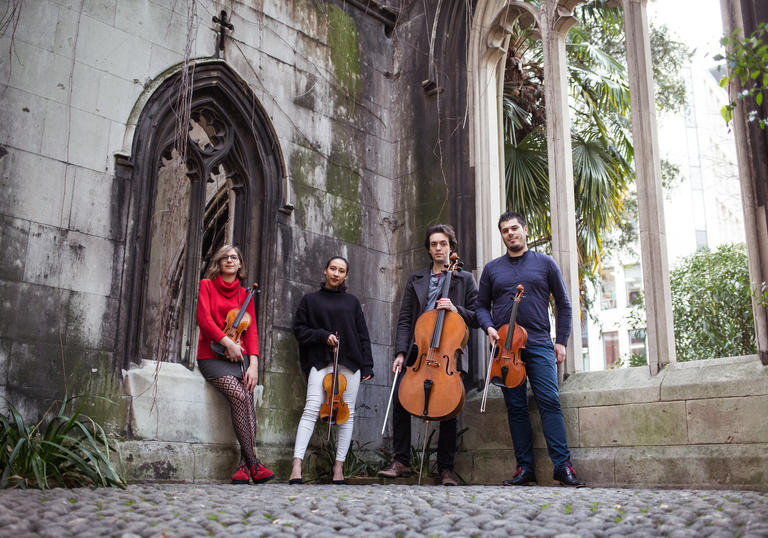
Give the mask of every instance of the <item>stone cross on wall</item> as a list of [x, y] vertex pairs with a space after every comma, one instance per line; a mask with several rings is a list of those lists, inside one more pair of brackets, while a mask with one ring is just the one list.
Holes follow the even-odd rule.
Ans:
[[225, 30], [234, 31], [234, 27], [228, 20], [226, 11], [222, 10], [219, 17], [215, 16], [211, 19], [214, 23], [219, 25], [219, 28], [217, 32], [218, 36], [218, 43], [216, 56], [219, 57], [219, 54], [224, 51], [225, 45], [225, 39], [226, 35]]

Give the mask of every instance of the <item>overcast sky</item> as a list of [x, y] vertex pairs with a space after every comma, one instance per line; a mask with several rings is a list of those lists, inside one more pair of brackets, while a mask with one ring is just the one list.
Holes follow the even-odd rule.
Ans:
[[711, 59], [720, 49], [719, 41], [722, 35], [722, 21], [719, 0], [651, 0], [648, 4], [648, 16], [651, 21], [658, 24], [663, 23], [670, 29], [671, 33], [690, 46], [697, 49], [696, 54], [701, 58]]

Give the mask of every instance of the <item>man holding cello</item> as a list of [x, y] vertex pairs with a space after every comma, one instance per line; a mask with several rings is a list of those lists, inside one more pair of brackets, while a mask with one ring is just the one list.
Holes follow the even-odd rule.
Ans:
[[[451, 255], [457, 248], [456, 236], [452, 226], [444, 224], [429, 226], [425, 235], [425, 246], [431, 258], [431, 265], [412, 274], [407, 282], [403, 296], [397, 326], [393, 372], [402, 372], [405, 366], [412, 364], [417, 356], [414, 341], [414, 330], [417, 320], [423, 313], [433, 309], [443, 309], [459, 314], [469, 328], [478, 327], [475, 311], [477, 288], [474, 278], [469, 272], [456, 271], [452, 277], [447, 297], [439, 298], [442, 281]], [[410, 462], [411, 416], [400, 403], [399, 399], [395, 397], [393, 411], [393, 441], [394, 459], [389, 467], [379, 472], [380, 476], [391, 478], [406, 477], [411, 474]], [[450, 486], [457, 485], [458, 479], [453, 470], [457, 441], [457, 418], [441, 421], [438, 441], [437, 458], [442, 485]], [[398, 392], [402, 375], [398, 375], [394, 392]]]
[[[518, 324], [528, 331], [527, 346], [522, 350], [522, 358], [540, 414], [549, 455], [554, 467], [554, 480], [564, 486], [582, 487], [586, 484], [576, 477], [571, 464], [559, 398], [556, 364], [563, 362], [571, 329], [571, 304], [559, 269], [551, 256], [528, 250], [526, 221], [520, 213], [506, 212], [499, 217], [498, 227], [507, 250], [506, 254], [489, 262], [484, 268], [480, 280], [477, 307], [477, 316], [480, 327], [487, 332], [493, 345], [499, 340], [498, 329], [509, 320], [515, 299], [515, 291], [521, 283], [525, 291], [519, 303], [516, 319]], [[533, 461], [533, 437], [528, 408], [527, 384], [523, 381], [519, 387], [502, 389], [508, 415], [508, 421], [518, 467], [512, 479], [503, 481], [504, 485], [532, 485], [536, 483]], [[554, 296], [556, 319], [556, 340], [552, 345], [548, 310], [550, 295]]]

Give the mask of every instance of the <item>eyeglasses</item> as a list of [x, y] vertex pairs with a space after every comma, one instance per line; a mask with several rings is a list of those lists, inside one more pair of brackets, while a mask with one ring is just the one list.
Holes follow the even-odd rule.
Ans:
[[221, 261], [230, 260], [235, 261], [239, 261], [239, 256], [235, 254], [236, 255], [226, 255], [221, 258]]

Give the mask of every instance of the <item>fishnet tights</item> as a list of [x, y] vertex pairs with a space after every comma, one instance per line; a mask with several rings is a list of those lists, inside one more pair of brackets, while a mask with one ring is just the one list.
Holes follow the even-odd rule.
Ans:
[[241, 380], [231, 375], [227, 375], [210, 381], [227, 399], [230, 405], [233, 427], [241, 449], [241, 464], [245, 463], [249, 467], [258, 461], [253, 450], [254, 442], [252, 434], [251, 424], [255, 425], [253, 395], [247, 391]]

